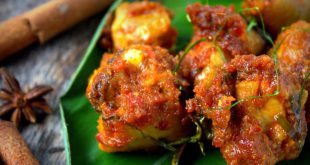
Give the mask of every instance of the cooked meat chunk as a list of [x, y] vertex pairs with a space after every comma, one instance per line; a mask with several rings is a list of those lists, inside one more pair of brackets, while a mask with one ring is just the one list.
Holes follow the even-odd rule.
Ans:
[[[289, 27], [284, 30], [277, 38], [276, 43], [277, 50], [273, 49], [268, 53], [272, 56], [275, 52], [279, 59], [281, 69], [284, 72], [289, 73], [298, 78], [298, 79], [301, 84], [305, 83], [305, 88], [309, 93], [310, 89], [310, 77], [306, 78], [310, 71], [310, 23], [303, 21], [299, 21], [294, 23]], [[310, 97], [306, 100], [301, 100], [302, 102], [306, 102], [306, 117], [309, 124], [310, 124]]]
[[[284, 159], [293, 159], [297, 157], [301, 151], [305, 140], [307, 129], [305, 117], [304, 103], [300, 102], [301, 85], [296, 77], [293, 76], [291, 72], [286, 72], [280, 69], [280, 73], [276, 72], [275, 64], [273, 60], [267, 56], [240, 56], [233, 60], [226, 69], [236, 75], [235, 92], [235, 96], [237, 100], [244, 100], [237, 105], [235, 109], [231, 109], [231, 113], [236, 113], [236, 118], [240, 120], [231, 124], [235, 126], [231, 134], [230, 142], [226, 143], [221, 150], [227, 160], [237, 164], [245, 160], [249, 160], [249, 163], [268, 164], [272, 164]], [[232, 152], [238, 149], [242, 150], [239, 158]], [[305, 93], [302, 97], [308, 97]], [[230, 146], [236, 146], [234, 149]]]
[[189, 5], [186, 10], [194, 27], [194, 34], [190, 43], [190, 45], [201, 39], [205, 38], [206, 40], [201, 42], [194, 46], [194, 48], [189, 51], [182, 63], [181, 71], [184, 77], [190, 80], [197, 78], [199, 80], [205, 77], [209, 79], [206, 83], [209, 84], [220, 67], [228, 60], [232, 59], [234, 56], [251, 53], [256, 54], [260, 53], [264, 45], [264, 42], [256, 32], [252, 31], [247, 32], [247, 23], [238, 13], [234, 12], [233, 6], [228, 8], [221, 6], [204, 6], [196, 2], [195, 4]]
[[[244, 0], [243, 4], [243, 8], [251, 8], [258, 7], [259, 10], [262, 16], [267, 29], [275, 38], [279, 32], [280, 33], [282, 27], [285, 27], [299, 20], [303, 20], [310, 21], [310, 1], [308, 0]], [[259, 21], [259, 12], [256, 10], [248, 10], [246, 11], [247, 15], [251, 15], [256, 16]]]
[[180, 80], [172, 71], [175, 65], [172, 57], [166, 50], [156, 46], [137, 45], [133, 45], [125, 49], [118, 52], [98, 69], [94, 73], [90, 79], [86, 93], [89, 100], [96, 111], [100, 112], [102, 116], [99, 120], [99, 132], [97, 136], [101, 149], [108, 152], [125, 151], [129, 151], [143, 149], [147, 149], [151, 147], [155, 147], [159, 145], [159, 140], [170, 141], [177, 140], [185, 135], [187, 131], [186, 127], [181, 122], [185, 115], [185, 111], [182, 107], [179, 99], [180, 93], [178, 89]]
[[212, 121], [212, 126], [213, 138], [212, 142], [215, 147], [221, 147], [225, 141], [226, 131], [227, 127], [229, 126], [229, 122], [231, 118], [230, 106], [235, 99], [233, 96], [233, 82], [229, 74], [224, 71], [219, 71], [211, 83], [207, 88], [205, 82], [200, 81], [195, 85], [194, 89], [195, 97], [192, 99], [186, 101], [186, 108], [188, 113], [192, 113], [198, 116], [204, 116]]
[[205, 88], [203, 83], [196, 84], [194, 91], [196, 97], [187, 102], [187, 112], [202, 114], [212, 121], [213, 136], [213, 145], [221, 150], [224, 157], [229, 164], [273, 164], [284, 159], [293, 159], [298, 156], [303, 146], [305, 140], [307, 129], [305, 117], [304, 103], [299, 100], [306, 98], [307, 94], [303, 91], [303, 98], [299, 98], [301, 90], [301, 85], [297, 78], [291, 73], [280, 70], [280, 74], [276, 72], [274, 60], [268, 56], [264, 55], [257, 57], [252, 55], [237, 56], [226, 65], [221, 72], [219, 72], [209, 88]]
[[[281, 70], [285, 70], [285, 72], [289, 72], [299, 79], [300, 83], [304, 83], [303, 82], [306, 76], [310, 71], [310, 24], [304, 21], [298, 21], [287, 28], [278, 36], [275, 44], [277, 48], [277, 50], [272, 49], [269, 53], [272, 56], [273, 51], [278, 56], [281, 68]], [[310, 88], [310, 79], [308, 79], [306, 88], [309, 92]]]

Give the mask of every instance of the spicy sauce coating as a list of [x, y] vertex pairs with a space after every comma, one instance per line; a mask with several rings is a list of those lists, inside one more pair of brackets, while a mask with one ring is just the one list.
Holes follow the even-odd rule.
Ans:
[[[235, 99], [233, 96], [233, 87], [232, 81], [228, 80], [230, 79], [229, 75], [224, 72], [218, 72], [214, 79], [210, 85], [209, 83], [207, 88], [206, 84], [202, 81], [196, 84], [194, 88], [195, 97], [186, 101], [186, 109], [188, 113], [192, 113], [199, 116], [204, 116], [212, 121], [212, 134], [213, 132], [212, 144], [216, 147], [220, 147], [224, 144], [226, 134], [226, 130], [229, 125], [229, 122], [231, 118], [231, 112], [229, 107]], [[218, 106], [222, 108], [221, 110], [217, 110]]]
[[[230, 142], [225, 143], [225, 147], [221, 148], [222, 153], [226, 153], [225, 158], [236, 163], [246, 160], [260, 164], [273, 164], [284, 159], [295, 159], [299, 154], [304, 144], [307, 130], [305, 116], [304, 103], [300, 103], [299, 99], [293, 99], [300, 95], [301, 85], [295, 77], [290, 73], [280, 69], [278, 74], [276, 71], [274, 60], [265, 55], [257, 57], [253, 56], [241, 56], [232, 60], [227, 69], [231, 74], [236, 74], [235, 90], [235, 96], [237, 100], [245, 100], [237, 105], [231, 112], [238, 115], [231, 114], [240, 120], [235, 120], [236, 127], [232, 127]], [[241, 150], [239, 157], [233, 153], [237, 149]], [[237, 146], [236, 148], [231, 146]]]
[[115, 49], [125, 48], [133, 44], [141, 44], [162, 46], [163, 47], [168, 48], [172, 47], [175, 43], [177, 34], [176, 30], [171, 26], [171, 15], [167, 9], [158, 2], [152, 2], [145, 1], [141, 2], [134, 2], [130, 3], [126, 2], [123, 3], [116, 9], [115, 16], [112, 26], [112, 38], [114, 45]]
[[[307, 130], [305, 115], [304, 104], [300, 105], [299, 99], [292, 99], [299, 95], [301, 86], [297, 79], [289, 73], [283, 72], [277, 75], [274, 62], [269, 56], [264, 55], [256, 57], [253, 55], [245, 55], [241, 56], [237, 56], [227, 64], [214, 80], [210, 88], [205, 88], [203, 83], [200, 83], [195, 86], [195, 98], [188, 101], [187, 110], [192, 113], [202, 114], [212, 121], [212, 128], [214, 135], [212, 144], [220, 149], [226, 161], [230, 164], [274, 164], [279, 161], [285, 159], [293, 159], [298, 156], [303, 146]], [[240, 101], [236, 106], [232, 107], [234, 101]]]
[[[142, 149], [146, 149], [152, 146], [157, 146], [159, 142], [155, 140], [175, 141], [186, 134], [186, 128], [182, 125], [181, 121], [185, 114], [179, 100], [180, 92], [178, 89], [178, 82], [177, 77], [171, 71], [174, 67], [173, 57], [169, 54], [167, 50], [157, 47], [138, 45], [133, 45], [128, 48], [117, 52], [113, 58], [109, 60], [107, 65], [96, 70], [90, 79], [86, 94], [94, 109], [102, 114], [102, 119], [99, 119], [99, 133], [97, 137], [102, 149], [109, 152], [122, 151], [128, 151]], [[118, 142], [113, 143], [113, 139]], [[112, 129], [113, 126], [118, 129]]]
[[232, 59], [235, 55], [250, 54], [248, 53], [258, 54], [262, 49], [264, 45], [264, 42], [257, 33], [252, 30], [247, 33], [247, 23], [239, 14], [235, 12], [233, 7], [215, 6], [213, 7], [208, 5], [204, 6], [196, 2], [195, 4], [189, 5], [186, 10], [194, 27], [194, 34], [190, 43], [190, 45], [203, 38], [207, 40], [199, 43], [191, 49], [184, 59], [182, 63], [181, 71], [184, 77], [188, 78], [190, 80], [195, 78], [205, 67], [209, 67], [211, 73], [203, 73], [202, 77], [214, 77], [212, 72], [217, 72], [218, 67], [222, 66], [226, 61]]

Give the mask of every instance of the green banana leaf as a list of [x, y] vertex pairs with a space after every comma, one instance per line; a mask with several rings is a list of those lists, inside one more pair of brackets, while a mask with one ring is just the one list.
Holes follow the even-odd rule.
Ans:
[[[167, 164], [171, 164], [173, 153], [169, 151], [161, 153], [146, 153], [142, 152], [128, 153], [106, 153], [98, 149], [98, 144], [95, 139], [98, 115], [93, 109], [85, 96], [85, 92], [89, 77], [95, 68], [99, 67], [99, 62], [104, 52], [97, 44], [101, 34], [101, 30], [105, 24], [107, 17], [103, 17], [81, 62], [77, 70], [73, 76], [71, 82], [67, 91], [60, 101], [60, 107], [64, 136], [65, 149], [67, 158], [67, 164], [97, 165], [124, 165], [136, 165], [141, 164], [145, 165], [152, 164], [156, 165]], [[192, 27], [186, 18], [185, 9], [187, 5], [198, 1], [203, 4], [207, 3], [213, 5], [219, 4], [226, 5], [234, 4], [238, 10], [241, 5], [241, 0], [161, 0], [162, 5], [163, 4], [173, 12], [174, 18], [172, 23], [174, 27], [176, 27], [179, 33], [176, 49], [179, 50], [183, 48], [190, 39], [192, 34]], [[226, 163], [218, 149], [213, 149], [209, 150], [206, 150], [206, 156], [202, 156], [199, 151], [194, 151], [185, 152], [184, 156], [187, 160], [187, 164], [208, 164], [217, 165], [226, 164]], [[281, 164], [307, 164], [310, 160], [309, 151], [304, 150], [304, 151], [298, 160], [281, 162]], [[121, 2], [121, 0], [116, 0], [108, 12], [112, 12]]]

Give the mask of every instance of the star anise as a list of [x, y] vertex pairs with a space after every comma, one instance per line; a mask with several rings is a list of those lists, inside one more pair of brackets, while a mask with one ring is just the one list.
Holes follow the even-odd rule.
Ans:
[[0, 117], [8, 113], [8, 112], [13, 111], [11, 117], [11, 121], [18, 127], [21, 120], [23, 114], [26, 119], [32, 123], [36, 123], [36, 115], [34, 109], [40, 109], [47, 113], [51, 113], [52, 111], [50, 107], [47, 103], [43, 96], [54, 90], [49, 86], [42, 85], [34, 87], [25, 93], [21, 88], [16, 78], [12, 75], [4, 68], [0, 68], [0, 75], [2, 76], [3, 84], [4, 88], [0, 88], [0, 99], [6, 101], [0, 108]]

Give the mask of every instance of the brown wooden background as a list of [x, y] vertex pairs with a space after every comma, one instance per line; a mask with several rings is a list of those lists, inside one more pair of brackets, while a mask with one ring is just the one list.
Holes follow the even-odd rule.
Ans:
[[[60, 35], [43, 45], [34, 45], [27, 49], [4, 61], [0, 62], [0, 66], [4, 66], [17, 77], [23, 87], [28, 89], [37, 84], [46, 84], [50, 85], [56, 90], [46, 98], [54, 110], [52, 115], [48, 116], [38, 123], [24, 127], [22, 134], [30, 148], [41, 164], [58, 165], [66, 164], [66, 161], [63, 142], [63, 137], [58, 104], [60, 96], [65, 92], [71, 77], [78, 65], [101, 18], [103, 13], [100, 14], [82, 22], [76, 26]], [[0, 0], [0, 21], [3, 21], [11, 17], [15, 16], [33, 8], [49, 0]]]

